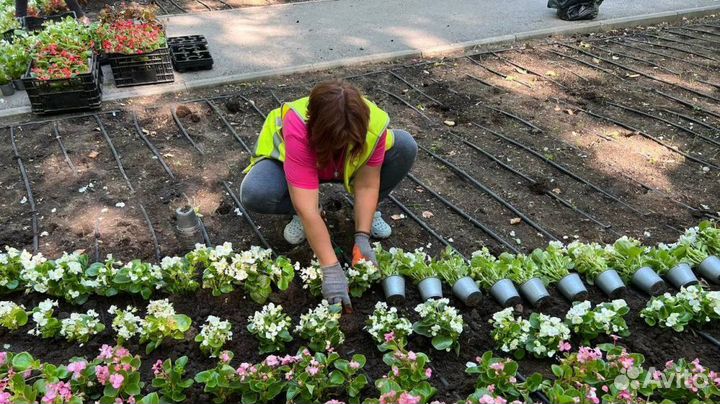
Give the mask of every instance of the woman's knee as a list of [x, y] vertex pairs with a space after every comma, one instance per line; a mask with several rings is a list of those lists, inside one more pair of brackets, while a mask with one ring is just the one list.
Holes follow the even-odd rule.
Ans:
[[395, 137], [393, 146], [390, 150], [395, 150], [394, 157], [402, 161], [406, 161], [411, 165], [415, 161], [418, 151], [418, 146], [414, 138], [406, 130], [393, 130], [394, 137]]
[[[240, 200], [244, 207], [249, 210], [260, 213], [276, 214], [285, 213], [290, 209], [291, 204], [286, 182], [282, 168], [270, 166], [264, 162], [260, 162], [246, 175], [241, 184], [240, 189]], [[267, 162], [270, 164], [276, 164], [273, 162]]]

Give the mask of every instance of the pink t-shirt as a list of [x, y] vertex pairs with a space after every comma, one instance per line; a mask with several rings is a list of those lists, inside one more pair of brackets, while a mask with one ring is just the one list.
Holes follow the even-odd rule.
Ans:
[[[306, 123], [291, 109], [286, 115], [283, 122], [283, 133], [286, 151], [286, 156], [284, 164], [284, 170], [288, 184], [295, 187], [305, 189], [318, 189], [320, 182], [337, 181], [342, 181], [344, 172], [345, 156], [341, 156], [337, 161], [332, 161], [324, 168], [318, 168], [316, 154], [310, 147]], [[367, 162], [367, 166], [374, 167], [381, 166], [384, 161], [387, 130], [382, 135], [373, 154]]]

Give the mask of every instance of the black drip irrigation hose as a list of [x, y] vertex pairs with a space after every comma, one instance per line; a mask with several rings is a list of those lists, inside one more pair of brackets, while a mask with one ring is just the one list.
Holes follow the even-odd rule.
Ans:
[[546, 133], [542, 129], [530, 122], [514, 114], [504, 110], [486, 105], [486, 104], [479, 103], [475, 104], [482, 107], [502, 114], [508, 117], [516, 120], [529, 127], [535, 131], [542, 134]]
[[266, 119], [267, 115], [262, 111], [258, 108], [255, 102], [238, 93], [233, 95], [242, 99], [246, 102], [250, 104], [253, 109], [264, 119]]
[[96, 218], [95, 227], [93, 236], [94, 238], [94, 243], [95, 261], [97, 262], [101, 262], [100, 257], [100, 240], [101, 236], [99, 228], [99, 224], [100, 220], [99, 218], [100, 217]]
[[558, 42], [556, 43], [558, 44], [581, 53], [585, 55], [613, 65], [652, 80], [672, 86], [692, 93], [702, 97], [710, 99], [714, 101], [720, 102], [720, 98], [717, 98], [709, 94], [687, 87], [659, 78], [636, 69], [632, 68], [595, 54], [574, 46]]
[[564, 89], [568, 89], [568, 87], [561, 83], [553, 79], [549, 78], [542, 74], [536, 71], [521, 65], [513, 61], [503, 57], [493, 52], [492, 55], [510, 65], [530, 73], [538, 77], [544, 81], [550, 82]]
[[[665, 32], [668, 32], [674, 35], [685, 37], [702, 41], [709, 43], [716, 44], [716, 45], [720, 44], [720, 41], [715, 40], [701, 37], [701, 36], [694, 35], [682, 32], [677, 31], [679, 30], [671, 29], [666, 29]], [[713, 49], [711, 50], [715, 51], [718, 49]], [[696, 45], [691, 45], [694, 46], [698, 46]], [[683, 28], [681, 29], [685, 29], [687, 28]]]
[[[414, 213], [405, 205], [392, 195], [388, 195], [388, 199], [398, 206], [405, 214], [413, 220], [421, 227], [445, 246], [449, 247], [455, 251], [458, 250], [449, 242], [428, 225], [426, 222], [421, 219]], [[462, 253], [458, 252], [461, 256], [466, 259], [466, 258]]]
[[242, 215], [248, 223], [257, 237], [258, 237], [261, 243], [268, 249], [273, 249], [269, 243], [259, 230], [257, 226], [242, 204], [239, 198], [235, 194], [227, 181], [223, 181], [222, 184], [225, 189]]
[[51, 123], [69, 120], [74, 119], [78, 119], [91, 117], [95, 115], [117, 114], [125, 112], [122, 110], [110, 110], [106, 111], [100, 111], [92, 113], [69, 114], [65, 115], [61, 118], [46, 119], [33, 121], [28, 121], [21, 123], [14, 124], [10, 125], [0, 126], [0, 129], [9, 129], [13, 127], [21, 128], [27, 126], [41, 124]]
[[650, 49], [645, 49], [641, 47], [635, 45], [627, 44], [614, 39], [609, 41], [610, 43], [615, 44], [632, 49], [654, 55], [666, 58], [697, 67], [705, 69], [709, 69], [709, 66], [698, 63], [672, 55], [654, 50]]
[[195, 0], [195, 1], [203, 6], [209, 11], [213, 11], [214, 10], [202, 1], [200, 0]]
[[720, 341], [711, 335], [703, 331], [693, 328], [691, 328], [691, 330], [702, 337], [713, 345], [718, 348], [720, 348]]
[[613, 194], [606, 190], [575, 173], [571, 171], [567, 168], [549, 159], [529, 146], [527, 146], [520, 142], [491, 129], [473, 122], [473, 125], [524, 150], [560, 171], [583, 184], [600, 193], [607, 198], [623, 206], [641, 216], [645, 216], [647, 215], [634, 207], [623, 201]]
[[388, 73], [402, 82], [415, 91], [420, 94], [427, 99], [441, 106], [445, 105], [440, 101], [429, 95], [425, 92], [420, 89], [392, 70], [388, 70]]
[[[533, 395], [544, 404], [552, 404], [545, 394], [541, 391], [537, 391], [535, 392], [530, 394], [532, 397]], [[524, 383], [527, 379], [518, 369], [517, 373], [517, 377], [521, 383]]]
[[605, 101], [605, 104], [627, 111], [643, 116], [651, 118], [665, 123], [680, 130], [690, 134], [705, 141], [714, 145], [715, 146], [720, 147], [720, 141], [717, 140], [691, 130], [664, 118], [656, 116], [634, 108], [629, 107], [609, 101]]
[[421, 181], [411, 173], [409, 173], [408, 178], [430, 193], [432, 195], [452, 210], [469, 222], [481, 230], [493, 239], [507, 248], [516, 254], [521, 253], [516, 247], [496, 233], [491, 229], [479, 221], [435, 191]]
[[161, 256], [161, 252], [156, 233], [153, 226], [151, 221], [142, 203], [138, 203], [142, 214], [148, 226], [149, 231], [154, 245], [156, 259], [160, 262]]
[[712, 31], [707, 31], [692, 27], [681, 27], [681, 29], [691, 31], [709, 35], [714, 36], [720, 36], [720, 33], [710, 32]]
[[31, 225], [33, 233], [33, 250], [34, 254], [37, 254], [39, 250], [39, 232], [38, 213], [34, 198], [30, 181], [24, 164], [16, 146], [15, 137], [15, 132], [13, 127], [10, 127], [10, 138], [14, 156], [18, 165], [21, 176], [26, 190], [28, 202], [30, 207], [31, 219]]
[[169, 14], [168, 10], [158, 1], [157, 0], [153, 0], [152, 3], [158, 6], [162, 12], [162, 14], [166, 15]]
[[587, 62], [574, 56], [559, 52], [553, 49], [545, 49], [546, 51], [554, 54], [558, 56], [563, 58], [567, 58], [580, 64], [616, 77], [622, 81], [626, 79], [618, 75], [614, 72], [608, 69], [601, 67], [589, 62]]
[[645, 132], [639, 129], [613, 118], [604, 116], [578, 107], [578, 110], [595, 117], [615, 124], [628, 130], [630, 130], [664, 147], [669, 150], [674, 152], [698, 164], [720, 170], [720, 166], [695, 157], [687, 153], [682, 151], [676, 147]]
[[273, 98], [278, 105], [282, 105], [283, 103], [277, 95], [271, 90], [270, 91], [271, 97]]
[[677, 71], [667, 68], [649, 60], [643, 58], [612, 50], [613, 49], [608, 49], [599, 45], [595, 45], [595, 49], [600, 49], [612, 55], [615, 55], [642, 63], [646, 64], [655, 68], [663, 70], [667, 72], [676, 75], [680, 75]]
[[654, 43], [633, 38], [623, 38], [628, 41], [629, 41], [662, 48], [673, 50], [695, 56], [700, 58], [717, 62], [720, 62], [718, 59], [705, 55], [690, 51], [673, 45], [663, 44]]
[[482, 79], [470, 74], [466, 74], [466, 76], [486, 86], [497, 89], [501, 89], [500, 88]]
[[696, 111], [700, 111], [706, 114], [714, 117], [720, 119], [720, 114], [715, 113], [690, 102], [674, 96], [663, 92], [659, 90], [655, 90], [655, 93], [672, 100], [686, 107]]
[[116, 162], [118, 168], [121, 174], [125, 180], [131, 193], [134, 193], [135, 191], [130, 180], [127, 175], [122, 164], [121, 159], [114, 146], [111, 139], [108, 134], [103, 124], [98, 115], [93, 115], [94, 118], [99, 127], [100, 131], [109, 147]]
[[174, 121], [176, 125], [183, 135], [200, 154], [202, 155], [206, 154], [204, 152], [192, 138], [189, 134], [184, 126], [179, 119], [174, 108], [171, 108], [171, 114]]
[[677, 43], [685, 46], [692, 47], [713, 52], [717, 51], [717, 49], [712, 48], [701, 45], [695, 44], [691, 44], [685, 41], [670, 38], [662, 37], [658, 35], [645, 33], [643, 36], [673, 43]]
[[[621, 175], [628, 180], [636, 184], [647, 191], [652, 192], [658, 193], [672, 202], [689, 210], [692, 212], [699, 212], [699, 209], [689, 205], [672, 197], [666, 192], [662, 190], [654, 188], [628, 175], [623, 172], [620, 172], [620, 176]], [[701, 213], [711, 218], [716, 217], [705, 212]]]
[[174, 0], [168, 0], [172, 5], [178, 9], [183, 13], [187, 13], [187, 10], [186, 10], [182, 7]]
[[[532, 186], [538, 184], [536, 180], [510, 166], [489, 152], [483, 149], [479, 146], [455, 134], [450, 133], [455, 137], [476, 151], [482, 154], [506, 170], [522, 178]], [[544, 189], [543, 193], [578, 214], [598, 225], [604, 229], [610, 231], [615, 235], [620, 236], [620, 234], [611, 229], [611, 225], [604, 223], [600, 221], [589, 213], [578, 208], [571, 203], [550, 190]]]
[[418, 148], [426, 152], [433, 158], [441, 162], [455, 172], [456, 174], [472, 183], [477, 188], [483, 191], [515, 214], [532, 227], [552, 240], [558, 240], [558, 238], [544, 228], [539, 224], [531, 219], [521, 211], [513, 206], [512, 204], [483, 184], [465, 171], [460, 168], [446, 159], [440, 156], [423, 146], [418, 144]]
[[218, 116], [225, 126], [231, 133], [236, 140], [240, 143], [243, 148], [248, 154], [252, 154], [252, 152], [245, 141], [244, 141], [226, 118], [222, 112], [212, 100], [205, 99], [205, 101], [211, 108], [214, 113], [218, 115]]
[[385, 90], [381, 88], [376, 89], [394, 98], [402, 103], [406, 106], [410, 108], [425, 119], [428, 123], [432, 125], [434, 121], [423, 112], [416, 107], [411, 104], [406, 100], [399, 96], [395, 94]]
[[702, 121], [687, 115], [683, 114], [667, 109], [662, 109], [662, 111], [663, 111], [670, 114], [675, 115], [681, 118], [699, 125], [711, 130], [715, 131], [715, 132], [720, 134], [720, 128], [714, 126], [706, 123]]
[[72, 170], [74, 176], [77, 176], [77, 170], [69, 157], [59, 132], [57, 121], [53, 121], [53, 131], [56, 141], [57, 141], [62, 152], [65, 160], [67, 164]]
[[228, 3], [223, 0], [216, 0], [219, 2], [229, 9], [233, 9], [233, 7], [228, 4]]
[[478, 61], [469, 56], [466, 56], [466, 59], [470, 60], [471, 62], [484, 69], [506, 80], [520, 84], [532, 90], [532, 86], [522, 81], [518, 80], [509, 80], [507, 75], [501, 72], [491, 68], [482, 64]]
[[137, 116], [134, 112], [132, 113], [133, 123], [137, 134], [154, 155], [161, 165], [166, 173], [174, 180], [176, 179], [174, 174], [163, 158], [162, 155], [156, 147], [144, 133], [141, 127], [137, 118]]

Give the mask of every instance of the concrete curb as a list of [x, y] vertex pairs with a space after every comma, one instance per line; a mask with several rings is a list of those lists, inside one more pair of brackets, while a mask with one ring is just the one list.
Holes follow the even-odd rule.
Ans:
[[[415, 57], [427, 58], [471, 53], [479, 47], [493, 45], [508, 44], [560, 35], [583, 34], [595, 31], [607, 31], [641, 25], [650, 25], [662, 22], [670, 22], [692, 17], [699, 17], [720, 11], [720, 4], [716, 5], [628, 17], [616, 18], [603, 21], [595, 21], [581, 22], [562, 28], [541, 29], [514, 34], [491, 37], [438, 47], [419, 49], [411, 49], [361, 56], [340, 59], [326, 62], [305, 64], [248, 73], [244, 73], [166, 85], [129, 88], [104, 97], [104, 101], [115, 101], [135, 97], [141, 97], [195, 89], [237, 82], [254, 80], [263, 78], [316, 71], [340, 67], [354, 66], [384, 61]], [[18, 107], [0, 111], [0, 117], [8, 117], [32, 112], [30, 107]], [[277, 4], [277, 6], [292, 6], [306, 3]], [[315, 0], [316, 3], [329, 0]]]

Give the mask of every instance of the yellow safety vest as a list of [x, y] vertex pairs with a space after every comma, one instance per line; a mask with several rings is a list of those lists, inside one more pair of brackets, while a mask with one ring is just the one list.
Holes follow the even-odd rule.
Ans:
[[[280, 107], [273, 110], [269, 113], [264, 123], [256, 144], [254, 154], [249, 165], [243, 172], [247, 173], [259, 161], [269, 158], [283, 162], [285, 161], [286, 153], [284, 139], [282, 131], [283, 121], [288, 111], [293, 110], [307, 124], [308, 114], [309, 96], [294, 101], [285, 103]], [[353, 159], [346, 157], [343, 183], [349, 193], [353, 193], [352, 180], [356, 172], [365, 165], [372, 155], [382, 134], [387, 130], [386, 143], [386, 151], [394, 145], [394, 136], [391, 130], [387, 129], [389, 122], [389, 115], [371, 101], [364, 99], [370, 110], [370, 120], [366, 137], [366, 146], [363, 154]]]

